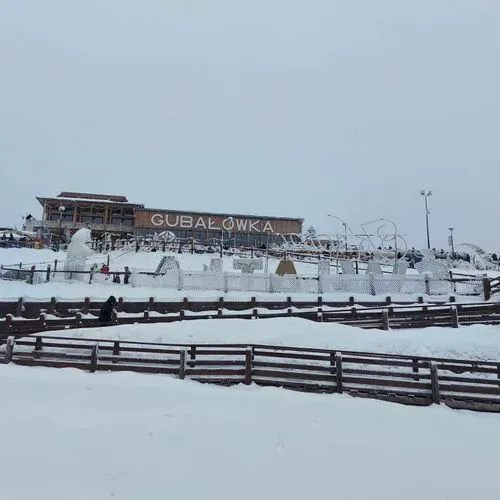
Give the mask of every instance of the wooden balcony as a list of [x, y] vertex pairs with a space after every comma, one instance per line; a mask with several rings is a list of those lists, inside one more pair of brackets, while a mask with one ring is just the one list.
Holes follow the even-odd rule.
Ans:
[[57, 221], [36, 221], [34, 224], [34, 231], [41, 228], [52, 229], [58, 229], [59, 227], [73, 229], [88, 228], [94, 231], [120, 232], [125, 233], [132, 233], [134, 229], [133, 226], [118, 225], [106, 224], [92, 224], [80, 222], [64, 221], [61, 222]]

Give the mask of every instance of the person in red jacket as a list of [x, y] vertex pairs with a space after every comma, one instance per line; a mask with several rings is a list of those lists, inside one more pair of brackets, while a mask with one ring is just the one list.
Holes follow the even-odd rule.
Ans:
[[101, 273], [105, 274], [109, 274], [109, 266], [108, 266], [105, 264], [103, 264], [100, 270]]

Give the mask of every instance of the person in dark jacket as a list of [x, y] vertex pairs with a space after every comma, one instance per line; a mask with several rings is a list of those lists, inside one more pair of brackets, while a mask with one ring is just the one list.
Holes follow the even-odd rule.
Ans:
[[131, 273], [128, 266], [125, 266], [124, 283], [125, 284], [129, 284]]
[[112, 317], [112, 313], [116, 304], [116, 299], [114, 296], [110, 296], [102, 306], [100, 312], [99, 318], [99, 322], [106, 323], [112, 322], [111, 321]]

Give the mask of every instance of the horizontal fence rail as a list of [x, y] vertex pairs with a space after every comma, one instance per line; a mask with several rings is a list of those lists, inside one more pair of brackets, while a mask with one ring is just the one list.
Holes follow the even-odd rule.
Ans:
[[[124, 302], [113, 313], [111, 322], [100, 323], [98, 317], [100, 303], [84, 302], [82, 309], [68, 306], [79, 306], [83, 304], [65, 303], [66, 314], [57, 314], [54, 309], [47, 308], [46, 312], [38, 312], [35, 305], [31, 311], [29, 302], [23, 303], [21, 299], [16, 303], [19, 315], [7, 314], [4, 319], [0, 319], [0, 341], [11, 335], [20, 336], [51, 330], [82, 328], [128, 324], [167, 323], [179, 321], [210, 319], [266, 319], [292, 317], [318, 322], [331, 322], [369, 329], [403, 329], [436, 326], [457, 328], [461, 325], [482, 324], [500, 324], [500, 303], [459, 304], [461, 303], [432, 304], [391, 305], [387, 303], [382, 306], [373, 306], [329, 307], [324, 304], [310, 308], [303, 302], [303, 308], [293, 307], [291, 301], [279, 304], [274, 303], [272, 308], [255, 307], [245, 310], [247, 302], [240, 304], [236, 302], [229, 303], [234, 309], [219, 307], [211, 310], [203, 308], [201, 303], [197, 311], [189, 311], [189, 302], [173, 303], [175, 307], [170, 308], [168, 303], [160, 303], [161, 307], [154, 307], [154, 300], [144, 311], [124, 312]], [[218, 302], [218, 306], [224, 306], [224, 302]]]
[[500, 362], [396, 355], [281, 346], [234, 344], [168, 344], [86, 338], [74, 339], [64, 337], [34, 336], [17, 339], [10, 337], [0, 353], [0, 362], [31, 366], [77, 368], [89, 371], [129, 371], [172, 375], [181, 379], [188, 378], [204, 383], [225, 385], [246, 384], [279, 387], [301, 391], [324, 393], [340, 393], [412, 405], [424, 406], [442, 403], [452, 408], [500, 412]]
[[[451, 296], [447, 299], [425, 299], [421, 295], [415, 300], [393, 300], [391, 296], [386, 296], [384, 300], [361, 300], [352, 296], [347, 300], [339, 301], [326, 300], [321, 296], [308, 300], [298, 300], [289, 295], [285, 300], [263, 300], [252, 297], [248, 300], [233, 300], [222, 297], [214, 300], [181, 298], [177, 299], [160, 300], [150, 297], [146, 300], [126, 300], [122, 297], [117, 297], [117, 312], [134, 313], [141, 313], [145, 311], [161, 313], [185, 311], [197, 312], [224, 309], [236, 311], [242, 311], [255, 308], [262, 308], [272, 310], [286, 309], [290, 307], [304, 309], [302, 308], [323, 307], [342, 308], [355, 306], [366, 307], [379, 307], [391, 305], [409, 305], [420, 304], [441, 305], [455, 302], [455, 296]], [[8, 300], [0, 301], [0, 319], [8, 314], [29, 318], [33, 318], [42, 313], [47, 313], [60, 316], [72, 316], [76, 311], [85, 312], [100, 309], [104, 301], [92, 299], [87, 297], [82, 300], [76, 299], [59, 299], [55, 297], [39, 300], [20, 297], [16, 300]]]

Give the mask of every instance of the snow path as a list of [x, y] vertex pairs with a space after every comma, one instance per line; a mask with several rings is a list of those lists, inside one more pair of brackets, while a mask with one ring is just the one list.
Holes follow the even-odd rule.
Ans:
[[333, 323], [316, 323], [298, 318], [279, 318], [260, 320], [245, 320], [237, 319], [188, 321], [165, 324], [140, 324], [88, 329], [62, 330], [43, 334], [76, 338], [97, 338], [172, 343], [247, 343], [319, 348], [338, 350], [401, 354], [421, 356], [500, 361], [500, 326], [477, 325], [464, 327], [458, 329], [433, 327], [424, 329], [391, 331], [369, 330]]
[[500, 498], [500, 485], [497, 474], [500, 415], [450, 410], [443, 407], [419, 408], [335, 395], [311, 395], [276, 389], [249, 387], [221, 388], [160, 376], [139, 375], [130, 373], [92, 374], [69, 369], [32, 368], [0, 365], [0, 389], [2, 396], [1, 422], [4, 430], [0, 452], [2, 500], [52, 500], [157, 499], [252, 500], [256, 498], [298, 500], [331, 496], [344, 500], [395, 500]]

